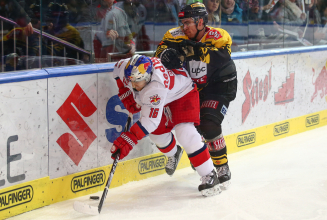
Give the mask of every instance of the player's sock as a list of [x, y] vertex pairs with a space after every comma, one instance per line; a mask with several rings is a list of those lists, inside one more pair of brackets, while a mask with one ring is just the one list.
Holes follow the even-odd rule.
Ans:
[[200, 184], [198, 188], [200, 192], [201, 192], [203, 196], [212, 196], [221, 193], [221, 190], [219, 186], [219, 181], [215, 170], [213, 170], [208, 174], [206, 175], [201, 177], [201, 179], [202, 183]]

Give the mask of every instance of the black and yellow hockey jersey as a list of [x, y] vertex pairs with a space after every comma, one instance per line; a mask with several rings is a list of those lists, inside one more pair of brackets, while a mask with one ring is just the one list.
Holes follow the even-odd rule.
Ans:
[[[197, 83], [198, 88], [204, 87], [207, 83], [213, 79], [216, 79], [228, 77], [230, 71], [221, 71], [224, 69], [230, 64], [234, 67], [231, 69], [235, 69], [235, 65], [231, 59], [231, 48], [232, 40], [228, 32], [223, 29], [219, 28], [215, 28], [207, 26], [204, 35], [200, 41], [200, 42], [205, 43], [206, 46], [201, 48], [201, 55], [186, 56], [186, 67], [193, 81]], [[184, 40], [191, 40], [182, 32], [182, 27], [178, 27], [169, 30], [165, 34], [162, 40], [158, 46], [155, 55], [156, 57], [160, 57], [160, 55], [165, 49], [169, 48], [173, 48], [181, 52], [181, 42]]]

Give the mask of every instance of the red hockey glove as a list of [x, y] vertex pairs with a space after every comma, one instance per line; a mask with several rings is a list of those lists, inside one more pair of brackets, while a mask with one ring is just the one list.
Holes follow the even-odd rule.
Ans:
[[138, 105], [135, 100], [134, 100], [132, 91], [129, 88], [125, 87], [124, 86], [122, 82], [119, 78], [116, 78], [117, 86], [118, 84], [119, 91], [118, 95], [121, 101], [125, 107], [130, 113], [134, 114], [139, 112], [140, 110], [141, 112], [141, 106]]
[[129, 132], [122, 132], [120, 136], [115, 140], [111, 149], [112, 156], [110, 157], [113, 159], [115, 159], [115, 153], [119, 148], [120, 150], [120, 160], [122, 159], [129, 154], [129, 153], [137, 143], [137, 139], [135, 135]]

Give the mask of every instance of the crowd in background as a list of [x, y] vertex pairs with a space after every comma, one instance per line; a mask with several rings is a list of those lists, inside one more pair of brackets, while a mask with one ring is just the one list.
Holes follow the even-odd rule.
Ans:
[[[155, 26], [159, 26], [164, 32], [179, 25], [178, 14], [181, 8], [193, 0], [73, 0], [0, 0], [1, 32], [1, 64], [0, 71], [7, 71], [76, 64], [108, 61], [108, 54], [118, 54], [116, 59], [131, 57], [135, 52], [146, 51], [154, 51], [162, 36], [155, 36]], [[322, 45], [327, 43], [327, 0], [203, 0], [208, 12], [208, 25], [222, 28], [228, 31], [233, 39], [232, 52], [265, 49], [270, 49], [274, 47], [280, 47], [280, 42], [284, 42], [281, 47]], [[42, 60], [38, 58], [42, 55]]]

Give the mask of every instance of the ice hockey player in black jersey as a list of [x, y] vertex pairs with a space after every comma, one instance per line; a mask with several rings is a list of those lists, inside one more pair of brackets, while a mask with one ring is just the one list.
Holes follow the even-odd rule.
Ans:
[[226, 189], [230, 183], [231, 175], [228, 164], [226, 144], [222, 132], [221, 124], [227, 112], [230, 102], [235, 99], [237, 88], [237, 74], [235, 65], [231, 57], [231, 48], [232, 40], [228, 32], [220, 28], [215, 28], [207, 26], [208, 18], [208, 14], [203, 3], [195, 2], [184, 7], [179, 13], [179, 19], [181, 26], [168, 30], [159, 44], [156, 51], [155, 56], [160, 58], [165, 67], [169, 69], [176, 69], [184, 66], [188, 71], [193, 81], [197, 84], [200, 95], [200, 124], [197, 128], [204, 138], [209, 150], [213, 163], [217, 170], [218, 177], [223, 189]]

